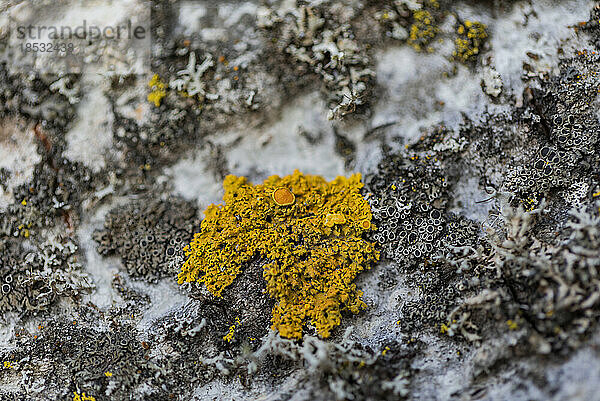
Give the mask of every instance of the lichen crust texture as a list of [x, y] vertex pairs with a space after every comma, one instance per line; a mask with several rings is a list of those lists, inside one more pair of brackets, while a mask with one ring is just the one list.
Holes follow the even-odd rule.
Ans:
[[[272, 176], [259, 185], [252, 185], [245, 177], [227, 176], [224, 181], [224, 204], [208, 206], [199, 232], [185, 249], [186, 260], [178, 276], [178, 283], [200, 281], [215, 297], [220, 297], [224, 289], [231, 284], [244, 266], [258, 258], [266, 260], [263, 273], [268, 294], [277, 302], [272, 311], [272, 328], [287, 338], [301, 338], [303, 325], [310, 322], [321, 337], [328, 337], [334, 327], [340, 324], [342, 310], [357, 313], [366, 306], [354, 281], [357, 275], [380, 257], [373, 243], [362, 238], [362, 234], [375, 228], [371, 223], [372, 213], [369, 205], [360, 192], [363, 186], [360, 173], [347, 178], [340, 176], [330, 182], [319, 176], [305, 175], [296, 170], [293, 174], [284, 177]], [[294, 204], [278, 205], [271, 196], [277, 188], [288, 188], [295, 196]]]

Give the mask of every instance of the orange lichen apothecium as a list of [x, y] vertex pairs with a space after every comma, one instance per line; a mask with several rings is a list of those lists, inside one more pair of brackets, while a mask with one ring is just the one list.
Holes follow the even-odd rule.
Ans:
[[276, 204], [280, 206], [285, 206], [293, 204], [295, 201], [295, 197], [293, 193], [289, 189], [284, 187], [281, 187], [274, 190], [272, 194], [272, 197]]
[[268, 260], [263, 272], [269, 295], [277, 301], [272, 313], [273, 327], [284, 337], [301, 338], [303, 324], [310, 322], [321, 337], [328, 337], [332, 329], [341, 323], [341, 311], [346, 310], [356, 313], [367, 305], [361, 299], [362, 293], [353, 282], [356, 275], [380, 257], [373, 244], [362, 238], [364, 231], [375, 228], [371, 223], [372, 214], [369, 205], [359, 192], [362, 186], [360, 173], [349, 178], [339, 177], [329, 183], [320, 176], [306, 175], [296, 171], [291, 175], [283, 177], [271, 176], [261, 185], [252, 185], [244, 177], [228, 176], [224, 182], [224, 204], [208, 206], [199, 232], [185, 249], [187, 259], [178, 277], [178, 283], [198, 281], [204, 284], [213, 295], [220, 296], [223, 290], [232, 283], [244, 265], [260, 255]]

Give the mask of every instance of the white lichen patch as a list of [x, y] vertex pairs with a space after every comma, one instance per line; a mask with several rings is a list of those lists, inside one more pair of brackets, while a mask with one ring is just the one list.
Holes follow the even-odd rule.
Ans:
[[496, 70], [491, 67], [484, 67], [482, 75], [482, 88], [486, 94], [494, 97], [498, 97], [502, 91], [502, 80], [500, 74]]
[[140, 332], [144, 333], [148, 331], [154, 321], [166, 315], [171, 311], [184, 305], [188, 299], [180, 290], [177, 285], [175, 279], [165, 279], [154, 285], [150, 285], [139, 281], [130, 283], [133, 288], [141, 292], [150, 296], [150, 307], [144, 311], [143, 316], [138, 325]]
[[102, 227], [105, 215], [110, 209], [109, 205], [100, 208], [94, 216], [89, 219], [89, 221], [84, 221], [76, 232], [79, 242], [80, 248], [85, 256], [84, 268], [90, 277], [95, 288], [89, 295], [85, 295], [84, 299], [91, 302], [101, 308], [108, 308], [123, 301], [112, 286], [112, 281], [114, 276], [119, 270], [119, 262], [117, 258], [105, 258], [98, 254], [96, 250], [97, 243], [92, 239], [92, 234], [94, 230]]
[[437, 124], [441, 121], [450, 126], [458, 124], [462, 119], [462, 112], [472, 117], [481, 112], [487, 102], [481, 90], [480, 80], [476, 74], [465, 67], [459, 66], [455, 75], [447, 76], [453, 67], [450, 61], [440, 53], [428, 54], [415, 52], [412, 48], [406, 46], [387, 49], [378, 57], [377, 78], [379, 85], [384, 88], [383, 98], [375, 107], [373, 121], [378, 122], [372, 125], [383, 124], [392, 121], [398, 121], [393, 130], [395, 134], [411, 141], [421, 136], [421, 129]]
[[189, 35], [200, 30], [202, 26], [201, 22], [202, 18], [206, 16], [207, 12], [207, 5], [193, 1], [183, 1], [178, 4], [178, 20], [177, 29], [181, 31], [184, 35]]
[[[17, 31], [17, 27], [33, 27], [26, 35], [21, 33], [9, 36], [8, 47], [14, 50], [20, 49], [22, 44], [34, 45], [62, 44], [71, 46], [69, 50], [32, 52], [8, 52], [9, 66], [18, 72], [21, 67], [33, 67], [37, 70], [53, 74], [80, 73], [91, 70], [102, 73], [114, 72], [125, 73], [139, 73], [145, 71], [148, 66], [147, 60], [150, 55], [151, 48], [149, 27], [150, 23], [150, 9], [148, 3], [138, 0], [104, 1], [81, 2], [69, 0], [44, 0], [37, 2], [12, 2], [7, 8], [6, 12], [10, 17], [12, 24], [11, 28]], [[133, 30], [125, 32], [129, 22], [133, 28], [140, 27], [144, 29], [144, 35], [133, 36]]]
[[196, 63], [196, 52], [190, 52], [188, 64], [187, 64], [186, 68], [177, 72], [177, 76], [170, 81], [169, 87], [180, 92], [184, 92], [191, 97], [197, 96], [200, 101], [202, 101], [206, 98], [213, 100], [218, 99], [218, 95], [209, 93], [206, 92], [206, 83], [203, 77], [204, 73], [210, 68], [214, 66], [214, 62], [212, 56], [209, 54], [204, 58], [202, 62]]
[[[115, 113], [134, 121], [140, 126], [141, 126], [147, 123], [154, 107], [147, 99], [148, 93], [148, 83], [151, 78], [143, 79], [142, 77], [138, 77], [135, 84], [127, 87], [115, 100]], [[118, 130], [117, 135], [121, 134]]]
[[22, 120], [14, 118], [6, 118], [0, 121], [0, 169], [5, 169], [8, 173], [8, 177], [2, 179], [0, 183], [0, 209], [4, 208], [13, 201], [13, 189], [17, 186], [26, 182], [32, 178], [35, 165], [40, 162], [41, 158], [37, 152], [37, 148], [33, 126], [26, 123]]
[[222, 182], [215, 177], [215, 172], [210, 169], [208, 163], [210, 159], [210, 150], [199, 149], [187, 157], [182, 159], [171, 167], [165, 169], [165, 175], [160, 179], [171, 184], [174, 193], [183, 197], [188, 200], [197, 200], [200, 208], [204, 209], [209, 205], [213, 203], [219, 203], [223, 195], [222, 186]]
[[[257, 181], [273, 174], [283, 175], [292, 174], [295, 168], [306, 174], [318, 174], [330, 179], [345, 174], [343, 159], [334, 153], [334, 136], [330, 124], [326, 119], [326, 106], [317, 93], [311, 93], [295, 100], [281, 111], [279, 118], [266, 126], [245, 131], [237, 130], [224, 135], [220, 133], [213, 136], [215, 142], [226, 138], [241, 137], [226, 154], [229, 165], [229, 169], [232, 174], [247, 176], [252, 180]], [[311, 144], [306, 136], [321, 138], [319, 143]]]
[[[578, 43], [575, 31], [568, 26], [588, 19], [591, 1], [560, 1], [545, 0], [537, 1], [531, 5], [525, 2], [516, 3], [511, 12], [499, 18], [491, 20], [488, 25], [492, 50], [495, 66], [504, 83], [515, 95], [520, 96], [524, 87], [521, 77], [524, 62], [530, 64], [538, 71], [552, 72], [558, 64], [557, 46], [561, 45], [566, 54], [578, 46], [569, 45], [563, 46], [569, 42]], [[530, 57], [527, 53], [532, 54], [534, 58]]]
[[474, 175], [467, 172], [460, 177], [455, 187], [454, 204], [450, 210], [455, 213], [464, 215], [466, 217], [475, 221], [483, 222], [488, 218], [488, 214], [492, 207], [492, 202], [488, 201], [490, 195], [481, 189], [479, 185], [479, 179]]
[[78, 106], [76, 119], [73, 126], [66, 135], [67, 147], [64, 155], [71, 160], [80, 162], [97, 172], [105, 167], [105, 158], [112, 149], [113, 128], [114, 116], [109, 102], [104, 94], [105, 84], [104, 78], [96, 75], [86, 75], [86, 80], [82, 85], [85, 95]]

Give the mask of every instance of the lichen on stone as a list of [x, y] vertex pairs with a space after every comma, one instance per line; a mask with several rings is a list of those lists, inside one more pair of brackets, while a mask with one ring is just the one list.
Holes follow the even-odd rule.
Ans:
[[196, 218], [197, 210], [194, 203], [175, 197], [170, 197], [166, 199], [158, 199], [147, 196], [114, 208], [107, 214], [104, 224], [104, 229], [95, 231], [93, 237], [98, 244], [97, 251], [102, 255], [106, 256], [116, 254], [120, 257], [129, 275], [134, 278], [156, 283], [160, 278], [173, 275], [183, 261], [183, 248], [190, 239], [199, 222]]
[[[227, 176], [224, 182], [224, 204], [208, 206], [200, 231], [185, 250], [187, 259], [178, 277], [179, 284], [196, 281], [204, 284], [213, 295], [219, 297], [225, 288], [232, 284], [245, 264], [260, 256], [268, 260], [263, 272], [269, 295], [278, 301], [273, 310], [272, 324], [283, 337], [301, 338], [303, 323], [310, 322], [322, 337], [328, 337], [332, 329], [341, 323], [341, 311], [346, 310], [356, 313], [366, 306], [361, 297], [362, 293], [353, 282], [358, 273], [369, 268], [369, 264], [379, 258], [373, 244], [362, 238], [362, 234], [371, 228], [371, 209], [359, 191], [363, 186], [360, 173], [349, 178], [339, 177], [330, 182], [319, 176], [305, 175], [296, 170], [293, 174], [284, 177], [272, 176], [259, 185], [250, 184], [245, 177]], [[286, 187], [295, 197], [295, 203], [281, 206], [272, 199], [273, 191]], [[336, 216], [335, 224], [331, 224], [331, 214]]]
[[475, 60], [480, 52], [488, 36], [486, 25], [476, 21], [467, 20], [458, 25], [457, 32], [458, 36], [455, 40], [455, 50], [453, 54], [453, 57], [460, 62], [465, 63]]

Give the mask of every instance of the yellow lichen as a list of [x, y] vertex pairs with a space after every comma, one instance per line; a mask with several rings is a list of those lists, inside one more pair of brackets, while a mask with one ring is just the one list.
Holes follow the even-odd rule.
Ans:
[[154, 74], [148, 85], [152, 90], [147, 97], [148, 101], [152, 102], [156, 107], [160, 107], [162, 99], [166, 96], [166, 91], [167, 85], [159, 78], [158, 74]]
[[518, 329], [518, 323], [515, 321], [509, 319], [509, 320], [506, 321], [507, 327], [508, 325], [509, 330], [513, 331]]
[[466, 63], [474, 59], [479, 53], [484, 43], [488, 36], [485, 25], [479, 22], [475, 22], [467, 20], [462, 24], [460, 24], [457, 29], [457, 34], [459, 35], [455, 40], [455, 50], [452, 57], [461, 62]]
[[81, 393], [81, 395], [77, 392], [72, 393], [74, 394], [73, 401], [96, 401], [95, 397], [94, 397], [90, 395], [89, 396], [84, 392]]
[[410, 28], [408, 43], [416, 50], [419, 51], [425, 50], [429, 51], [433, 50], [425, 46], [431, 42], [436, 35], [438, 30], [433, 24], [433, 17], [429, 11], [425, 10], [418, 10], [413, 13], [414, 21]]
[[231, 342], [233, 340], [235, 332], [236, 324], [240, 324], [239, 318], [236, 317], [236, 323], [231, 325], [229, 328], [228, 332], [223, 338], [223, 340], [227, 342]]
[[[331, 329], [340, 324], [342, 309], [356, 313], [367, 305], [361, 299], [362, 293], [353, 282], [357, 275], [379, 257], [374, 245], [360, 237], [368, 228], [372, 228], [370, 207], [360, 193], [362, 186], [360, 173], [349, 178], [339, 177], [329, 183], [320, 176], [305, 175], [296, 170], [291, 176], [271, 176], [261, 185], [252, 185], [244, 177], [228, 176], [224, 182], [224, 204], [208, 206], [199, 232], [185, 249], [187, 259], [178, 277], [178, 283], [199, 281], [215, 296], [221, 296], [222, 291], [233, 282], [243, 266], [260, 255], [269, 261], [264, 267], [263, 275], [267, 283], [268, 294], [277, 301], [272, 313], [273, 328], [286, 338], [301, 338], [304, 323], [310, 322], [322, 337], [329, 337]], [[279, 188], [285, 188], [295, 195], [295, 203], [285, 206], [277, 205], [272, 194]], [[335, 215], [335, 225], [327, 224], [328, 215]]]
[[427, 0], [423, 2], [423, 8], [413, 11], [413, 22], [409, 30], [408, 44], [418, 51], [425, 51], [432, 52], [433, 50], [428, 44], [435, 38], [439, 30], [435, 24], [435, 19], [433, 15], [429, 10], [433, 10], [439, 8], [439, 3], [435, 0]]
[[333, 213], [335, 214], [327, 214], [325, 221], [325, 226], [330, 227], [332, 227], [337, 224], [343, 224], [347, 221], [346, 220], [343, 214], [337, 213]]

